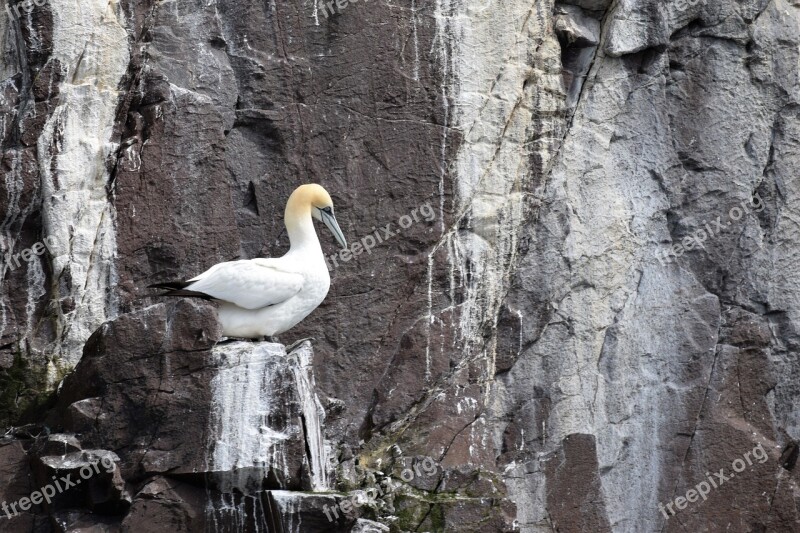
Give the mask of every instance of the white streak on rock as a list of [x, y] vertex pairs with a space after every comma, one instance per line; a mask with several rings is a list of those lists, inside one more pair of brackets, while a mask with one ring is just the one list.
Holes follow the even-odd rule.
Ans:
[[289, 359], [294, 359], [293, 369], [304, 418], [305, 426], [305, 436], [310, 455], [312, 475], [312, 486], [315, 491], [323, 491], [329, 489], [327, 469], [329, 465], [327, 450], [322, 431], [322, 422], [324, 415], [324, 410], [315, 392], [315, 382], [312, 364], [313, 355], [309, 347], [305, 346], [293, 352]]
[[45, 285], [46, 278], [42, 267], [40, 258], [34, 255], [26, 266], [26, 278], [28, 290], [26, 305], [26, 331], [31, 332], [34, 326], [33, 321], [37, 303], [46, 294]]
[[209, 432], [212, 439], [209, 460], [209, 471], [228, 473], [223, 492], [233, 488], [242, 489], [258, 486], [271, 465], [285, 464], [282, 445], [291, 435], [271, 430], [267, 416], [280, 408], [275, 402], [279, 400], [278, 387], [270, 364], [276, 356], [280, 357], [284, 354], [272, 345], [253, 346], [249, 343], [237, 343], [233, 345], [214, 348], [215, 362], [221, 365], [211, 384], [212, 398], [212, 408]]
[[[312, 365], [313, 353], [308, 345], [300, 347], [287, 356], [282, 345], [263, 343], [237, 342], [215, 346], [213, 353], [213, 363], [218, 369], [210, 384], [212, 401], [208, 443], [207, 468], [217, 482], [218, 493], [210, 494], [206, 512], [207, 520], [216, 523], [246, 523], [248, 516], [242, 498], [260, 498], [264, 480], [272, 472], [277, 479], [288, 479], [295, 476], [300, 462], [309, 467], [312, 491], [329, 491], [329, 475], [328, 446], [323, 437], [324, 410], [316, 394]], [[291, 456], [298, 448], [309, 452]]]
[[56, 349], [67, 364], [75, 364], [80, 358], [83, 344], [96, 327], [109, 317], [107, 304], [109, 283], [116, 251], [113, 209], [107, 198], [106, 187], [108, 180], [107, 162], [118, 146], [112, 142], [114, 119], [120, 93], [119, 84], [129, 64], [128, 37], [117, 0], [51, 0], [53, 19], [53, 55], [50, 61], [59, 63], [65, 80], [59, 88], [59, 104], [46, 124], [38, 141], [39, 168], [42, 176], [43, 214], [45, 235], [53, 239], [53, 270], [56, 284], [61, 292], [54, 295], [59, 301], [72, 301], [66, 309], [59, 305], [58, 332], [61, 340]]
[[510, 271], [515, 260], [519, 232], [524, 223], [524, 199], [531, 180], [529, 139], [532, 116], [543, 105], [557, 109], [562, 82], [556, 73], [539, 73], [541, 82], [527, 84], [534, 73], [530, 58], [545, 54], [558, 55], [558, 45], [547, 32], [548, 3], [512, 2], [501, 6], [461, 0], [438, 0], [436, 8], [440, 62], [444, 65], [447, 94], [452, 110], [449, 126], [461, 132], [463, 139], [454, 160], [455, 208], [458, 217], [436, 249], [453, 240], [449, 262], [469, 274], [460, 277], [463, 300], [457, 325], [468, 354], [476, 355], [486, 349], [487, 375], [493, 375], [494, 358], [492, 342], [486, 347], [482, 332], [486, 326], [494, 324], [507, 289]]

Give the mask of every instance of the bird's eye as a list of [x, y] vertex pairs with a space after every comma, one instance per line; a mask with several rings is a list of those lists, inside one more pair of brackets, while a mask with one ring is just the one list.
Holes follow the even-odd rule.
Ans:
[[330, 207], [324, 207], [326, 208], [321, 208], [319, 209], [329, 215], [332, 215], [332, 208]]

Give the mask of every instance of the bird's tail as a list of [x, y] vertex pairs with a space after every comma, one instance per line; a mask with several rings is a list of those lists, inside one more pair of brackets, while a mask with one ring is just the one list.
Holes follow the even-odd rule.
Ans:
[[214, 298], [204, 293], [196, 291], [186, 290], [187, 286], [191, 285], [191, 282], [179, 281], [151, 284], [147, 288], [160, 289], [167, 291], [159, 294], [156, 296], [179, 297], [195, 297], [210, 300]]

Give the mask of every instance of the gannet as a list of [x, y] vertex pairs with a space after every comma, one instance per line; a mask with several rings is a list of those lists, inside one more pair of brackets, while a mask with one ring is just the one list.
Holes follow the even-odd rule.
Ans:
[[219, 302], [218, 314], [224, 336], [242, 338], [272, 337], [288, 330], [300, 322], [322, 303], [330, 288], [330, 274], [311, 218], [323, 221], [343, 248], [348, 247], [345, 238], [334, 216], [333, 203], [329, 194], [321, 185], [307, 184], [297, 188], [288, 199], [283, 217], [290, 241], [290, 250], [280, 258], [257, 258], [219, 263], [191, 280], [151, 285], [152, 288], [171, 289], [163, 296], [185, 296], [205, 298]]

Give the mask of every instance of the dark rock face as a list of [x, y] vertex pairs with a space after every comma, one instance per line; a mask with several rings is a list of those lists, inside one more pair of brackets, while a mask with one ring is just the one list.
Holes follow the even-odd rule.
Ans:
[[[795, 202], [800, 114], [800, 4], [791, 0], [608, 0], [432, 2], [192, 2], [50, 0], [39, 5], [12, 1], [0, 16], [0, 257], [0, 427], [0, 503], [20, 502], [56, 476], [74, 476], [104, 458], [114, 464], [54, 499], [0, 520], [0, 531], [525, 531], [798, 531], [796, 463], [800, 438], [797, 319], [800, 307]], [[315, 339], [288, 356], [273, 343], [222, 343], [213, 304], [153, 300], [144, 286], [193, 275], [222, 260], [279, 255], [287, 248], [280, 215], [294, 186], [320, 182], [333, 194], [339, 221], [350, 242], [378, 241], [371, 251], [331, 257], [332, 288], [324, 305], [280, 340]], [[737, 475], [699, 498], [689, 497], [721, 469]], [[334, 254], [334, 242], [322, 230], [323, 247]]]
[[84, 507], [102, 513], [120, 513], [127, 509], [131, 499], [117, 465], [119, 458], [115, 453], [104, 450], [84, 450], [56, 456], [45, 455], [37, 457], [36, 466], [38, 471], [37, 480], [40, 486], [51, 486], [49, 491], [42, 490], [43, 499], [49, 492], [56, 492], [49, 498], [45, 498], [48, 508], [56, 513], [60, 510]]
[[322, 434], [324, 413], [316, 392], [311, 367], [313, 355], [307, 342], [287, 355], [282, 345], [247, 342], [219, 342], [219, 329], [213, 305], [179, 300], [171, 304], [157, 304], [106, 323], [88, 340], [82, 360], [60, 387], [42, 434], [10, 435], [2, 450], [8, 475], [3, 495], [9, 503], [31, 495], [31, 486], [48, 496], [24, 505], [28, 515], [11, 508], [15, 525], [49, 516], [58, 530], [70, 531], [86, 527], [108, 527], [110, 531], [265, 531], [298, 531], [328, 531], [327, 524], [345, 533], [355, 526], [359, 508], [339, 509], [344, 498], [336, 494], [310, 494], [301, 491], [329, 490], [329, 464]]
[[202, 488], [175, 480], [156, 476], [151, 479], [140, 489], [127, 514], [122, 521], [120, 527], [120, 532], [153, 531], [206, 531], [206, 519], [204, 511], [207, 492]]
[[31, 531], [35, 522], [34, 516], [20, 509], [11, 509], [7, 505], [30, 495], [33, 490], [33, 478], [28, 461], [28, 456], [21, 442], [17, 441], [5, 441], [0, 446], [0, 473], [2, 473], [2, 488], [0, 495], [3, 503], [7, 506], [2, 509], [5, 514], [0, 524], [0, 531], [11, 533], [15, 531]]
[[63, 426], [64, 431], [79, 434], [83, 447], [126, 451], [121, 457], [125, 479], [138, 479], [147, 474], [162, 473], [189, 474], [205, 471], [205, 450], [196, 444], [205, 442], [210, 408], [211, 403], [210, 384], [213, 369], [210, 365], [210, 351], [220, 334], [213, 306], [181, 302], [173, 305], [158, 304], [120, 318], [103, 326], [89, 339], [81, 362], [65, 381], [58, 396], [58, 406], [50, 418], [51, 427]]

